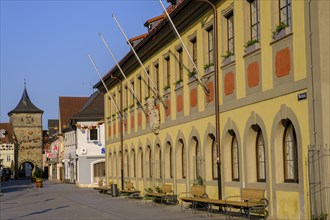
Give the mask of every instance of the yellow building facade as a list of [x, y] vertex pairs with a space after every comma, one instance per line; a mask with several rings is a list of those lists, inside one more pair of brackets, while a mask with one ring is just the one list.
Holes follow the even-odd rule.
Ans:
[[[142, 108], [130, 92], [129, 86], [120, 73], [117, 67], [112, 68], [103, 78], [109, 90], [107, 94], [101, 82], [94, 86], [105, 92], [106, 146], [106, 171], [107, 181], [121, 185], [121, 176], [123, 171], [124, 180], [133, 182], [135, 187], [143, 192], [145, 188], [159, 186], [163, 183], [172, 184], [175, 193], [190, 191], [190, 187], [202, 177], [209, 198], [218, 198], [218, 176], [221, 182], [220, 193], [222, 198], [233, 195], [239, 195], [242, 188], [261, 188], [266, 190], [265, 196], [269, 201], [268, 211], [271, 219], [305, 219], [317, 214], [329, 212], [327, 208], [320, 210], [310, 208], [308, 169], [306, 162], [310, 145], [319, 145], [326, 146], [329, 142], [329, 64], [323, 59], [317, 60], [316, 57], [329, 57], [329, 26], [329, 3], [325, 1], [293, 1], [289, 0], [273, 1], [227, 1], [212, 1], [217, 7], [217, 27], [213, 26], [213, 14], [208, 4], [196, 1], [181, 1], [171, 9], [171, 16], [186, 46], [199, 70], [198, 74], [179, 40], [175, 35], [166, 17], [143, 38], [135, 47], [152, 81], [151, 82], [131, 51], [121, 60], [120, 64], [142, 105]], [[159, 110], [160, 125], [158, 131], [152, 132], [149, 116], [141, 108], [147, 109], [146, 99], [152, 95], [155, 99], [155, 108]], [[219, 91], [220, 134], [218, 150], [216, 145], [215, 100], [215, 91]], [[120, 108], [120, 98], [122, 94], [123, 129], [120, 125], [121, 121], [117, 108], [112, 101]], [[219, 55], [218, 70], [214, 69], [214, 52]], [[220, 84], [216, 90], [214, 77], [217, 71]], [[153, 84], [160, 94], [160, 100], [153, 91]], [[220, 160], [220, 176], [217, 171], [217, 160]], [[310, 32], [315, 33], [315, 39], [310, 39]], [[218, 47], [214, 49], [214, 41], [218, 42]], [[123, 145], [121, 145], [121, 134], [123, 134]], [[314, 61], [314, 71], [310, 68]], [[318, 100], [313, 104], [312, 99]], [[216, 38], [213, 31], [217, 31]]]

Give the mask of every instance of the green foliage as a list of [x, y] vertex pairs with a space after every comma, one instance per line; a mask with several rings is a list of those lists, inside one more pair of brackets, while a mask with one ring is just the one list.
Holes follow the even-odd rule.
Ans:
[[204, 185], [204, 181], [202, 177], [200, 176], [198, 176], [194, 181], [193, 185]]
[[184, 81], [181, 79], [178, 80], [173, 84], [178, 85]]
[[171, 87], [169, 85], [165, 85], [163, 88], [163, 90], [167, 90]]
[[40, 168], [36, 167], [35, 170], [34, 175], [33, 176], [37, 178], [43, 178], [43, 172]]
[[249, 40], [244, 46], [246, 48], [254, 44], [259, 43], [260, 42], [256, 39], [251, 39], [253, 40]]
[[157, 193], [161, 193], [162, 191], [162, 189], [158, 186], [154, 186], [154, 188]]
[[327, 218], [328, 214], [326, 213], [321, 213], [320, 215], [316, 216], [313, 215], [312, 218], [314, 220], [327, 220]]
[[226, 59], [227, 58], [228, 58], [233, 55], [234, 55], [233, 52], [229, 51], [225, 51], [227, 52], [223, 55], [221, 56]]
[[276, 26], [275, 30], [273, 32], [273, 36], [277, 35], [279, 32], [287, 27], [289, 27], [289, 25], [285, 24], [287, 23], [281, 22], [280, 24]]
[[210, 64], [205, 64], [204, 66], [204, 70], [206, 70], [210, 68], [212, 66], [214, 66], [214, 63], [208, 63]]
[[154, 192], [153, 191], [151, 187], [146, 188], [145, 189], [144, 188], [145, 192], [150, 193]]
[[188, 74], [189, 79], [190, 78], [195, 76], [197, 73], [197, 71], [196, 73], [193, 69], [193, 71], [189, 71]]

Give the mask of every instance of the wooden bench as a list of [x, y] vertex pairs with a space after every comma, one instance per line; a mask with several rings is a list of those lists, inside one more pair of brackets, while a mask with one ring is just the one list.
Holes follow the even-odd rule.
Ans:
[[[229, 196], [224, 200], [214, 199], [208, 198], [204, 191], [203, 191], [201, 186], [192, 186], [191, 193], [190, 191], [191, 196], [179, 197], [182, 201], [181, 206], [181, 212], [182, 210], [183, 202], [187, 202], [192, 203], [192, 208], [193, 212], [196, 211], [196, 204], [207, 204], [208, 215], [212, 215], [213, 206], [217, 206], [226, 208], [224, 213], [227, 217], [231, 218], [232, 214], [232, 209], [238, 209], [240, 214], [244, 217], [250, 219], [252, 214], [262, 216], [265, 220], [268, 216], [268, 213], [266, 209], [268, 205], [268, 199], [264, 198], [264, 194], [265, 190], [263, 189], [241, 189], [241, 196]], [[235, 198], [237, 200], [232, 200]]]
[[110, 186], [104, 186], [102, 185], [102, 181], [103, 180], [99, 181], [98, 186], [94, 187], [93, 188], [93, 189], [98, 190], [99, 193], [107, 194], [111, 194], [111, 186], [110, 188], [111, 184], [113, 184], [111, 181], [109, 184]]
[[145, 196], [153, 198], [154, 203], [155, 202], [159, 202], [162, 204], [177, 204], [178, 202], [177, 197], [174, 193], [172, 189], [172, 185], [168, 184], [163, 184], [161, 190], [160, 188], [160, 192], [147, 192], [146, 191]]
[[131, 198], [134, 198], [139, 197], [140, 193], [140, 191], [135, 189], [134, 186], [135, 185], [131, 182], [126, 182], [125, 185], [126, 188], [122, 190], [120, 190], [120, 194], [123, 196], [127, 196]]
[[[181, 200], [181, 212], [183, 209], [183, 203], [191, 203], [191, 207], [193, 212], [195, 211], [199, 202], [202, 201], [202, 204], [208, 197], [208, 196], [205, 192], [205, 186], [203, 185], [193, 185], [191, 188], [190, 192], [181, 192], [179, 195], [179, 200]], [[182, 197], [183, 194], [185, 194], [186, 195]]]
[[251, 189], [245, 188], [241, 190], [241, 195], [239, 196], [230, 196], [225, 199], [226, 209], [226, 215], [232, 216], [232, 209], [239, 209], [241, 215], [242, 213], [243, 217], [245, 217], [249, 219], [250, 219], [252, 213], [253, 214], [258, 215], [264, 217], [265, 220], [268, 216], [268, 212], [266, 209], [268, 205], [268, 201], [264, 196], [265, 190], [263, 189]]

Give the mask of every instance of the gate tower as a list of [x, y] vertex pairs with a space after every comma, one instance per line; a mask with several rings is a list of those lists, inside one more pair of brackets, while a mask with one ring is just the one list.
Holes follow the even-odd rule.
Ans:
[[13, 110], [8, 113], [13, 130], [18, 142], [17, 159], [17, 163], [15, 167], [19, 168], [18, 173], [16, 169], [16, 174], [25, 175], [25, 167], [24, 169], [26, 163], [30, 164], [32, 168], [32, 173], [36, 167], [42, 169], [42, 117], [43, 111], [36, 107], [31, 101], [29, 97], [27, 92], [26, 85], [24, 85], [24, 90], [21, 99], [18, 104]]

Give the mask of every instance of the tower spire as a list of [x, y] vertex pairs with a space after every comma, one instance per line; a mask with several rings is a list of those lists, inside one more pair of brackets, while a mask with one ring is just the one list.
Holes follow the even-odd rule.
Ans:
[[26, 90], [26, 79], [24, 77], [24, 87]]

